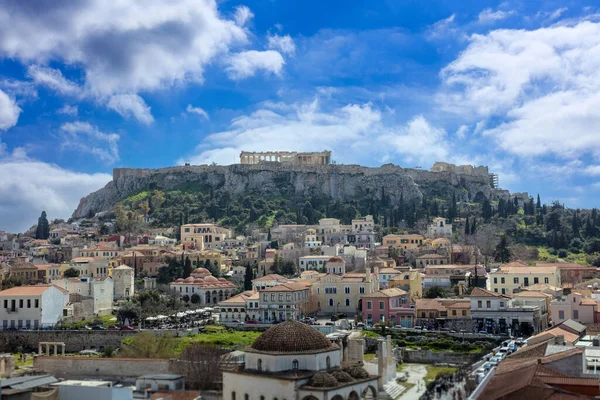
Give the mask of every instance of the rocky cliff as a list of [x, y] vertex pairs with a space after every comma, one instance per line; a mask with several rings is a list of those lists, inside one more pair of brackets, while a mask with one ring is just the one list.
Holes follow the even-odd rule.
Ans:
[[455, 170], [438, 172], [415, 169], [406, 169], [390, 164], [377, 168], [366, 167], [355, 165], [287, 165], [280, 163], [265, 163], [256, 165], [208, 166], [210, 165], [175, 167], [156, 169], [114, 169], [113, 180], [103, 188], [83, 198], [73, 214], [73, 218], [82, 218], [94, 213], [110, 210], [118, 201], [138, 192], [151, 189], [170, 190], [191, 184], [195, 187], [210, 188], [215, 191], [228, 191], [234, 195], [255, 194], [269, 196], [283, 196], [300, 199], [315, 196], [327, 196], [337, 199], [346, 200], [372, 194], [379, 198], [383, 192], [393, 203], [397, 203], [402, 195], [405, 201], [421, 201], [423, 197], [449, 199], [454, 192], [458, 201], [480, 201], [486, 198], [493, 200], [502, 197], [509, 197], [509, 192], [492, 188], [487, 173], [463, 173]]

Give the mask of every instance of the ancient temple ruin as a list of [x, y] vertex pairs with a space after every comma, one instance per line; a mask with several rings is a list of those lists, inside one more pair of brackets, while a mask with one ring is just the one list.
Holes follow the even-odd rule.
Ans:
[[267, 162], [278, 162], [299, 165], [326, 165], [331, 163], [331, 151], [313, 152], [288, 152], [284, 151], [264, 152], [252, 152], [242, 151], [240, 155], [240, 164], [257, 164]]

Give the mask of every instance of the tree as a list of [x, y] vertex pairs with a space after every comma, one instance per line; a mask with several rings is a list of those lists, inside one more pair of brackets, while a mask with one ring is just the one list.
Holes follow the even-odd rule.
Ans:
[[473, 218], [472, 224], [471, 226], [470, 233], [471, 235], [475, 234], [477, 230], [476, 219], [477, 218]]
[[175, 364], [175, 367], [179, 373], [186, 376], [186, 384], [190, 389], [199, 390], [222, 390], [222, 370], [229, 364], [228, 350], [219, 347], [211, 344], [195, 343], [185, 347], [179, 359]]
[[115, 222], [115, 228], [117, 232], [123, 232], [129, 229], [129, 221], [123, 205], [121, 204], [116, 204], [118, 205], [114, 208]]
[[188, 255], [185, 260], [183, 272], [183, 278], [186, 278], [190, 276], [192, 272], [192, 263]]
[[538, 192], [537, 197], [536, 208], [539, 209], [542, 207], [541, 201], [539, 193]]
[[123, 304], [117, 311], [116, 317], [118, 321], [123, 323], [127, 319], [130, 321], [139, 321], [141, 314], [141, 309], [139, 305], [134, 302], [130, 301]]
[[470, 230], [469, 217], [467, 217], [465, 223], [465, 228], [464, 232], [465, 236], [469, 235], [471, 233]]
[[201, 300], [199, 295], [197, 293], [193, 293], [191, 297], [191, 303], [196, 304], [200, 303]]
[[74, 268], [70, 268], [66, 270], [65, 269], [63, 276], [66, 278], [74, 278], [79, 277], [80, 273], [80, 272], [78, 269]]
[[423, 296], [425, 298], [431, 299], [438, 298], [442, 298], [446, 297], [446, 294], [444, 289], [439, 286], [433, 286], [424, 291]]
[[182, 296], [182, 300], [186, 303], [188, 303], [190, 300], [190, 298], [187, 294]]
[[[470, 235], [468, 242], [475, 245], [478, 248], [479, 252], [483, 258], [483, 265], [487, 268], [489, 261], [494, 255], [495, 248], [498, 241], [497, 236], [497, 228], [491, 224], [487, 224], [481, 226], [474, 235]], [[476, 262], [480, 262], [477, 259]]]
[[253, 267], [248, 264], [245, 269], [244, 284], [244, 290], [251, 290], [252, 288], [252, 281], [254, 277]]
[[36, 229], [36, 239], [41, 239], [45, 240], [49, 238], [50, 234], [50, 229], [49, 224], [46, 213], [45, 211], [42, 211], [41, 215], [38, 219], [38, 223]]
[[511, 256], [511, 252], [509, 247], [507, 235], [503, 234], [500, 239], [500, 241], [496, 247], [494, 254], [495, 261], [503, 263], [507, 263], [510, 262]]

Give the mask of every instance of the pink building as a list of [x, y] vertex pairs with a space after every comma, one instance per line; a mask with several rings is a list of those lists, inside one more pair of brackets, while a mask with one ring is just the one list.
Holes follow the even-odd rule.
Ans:
[[409, 296], [407, 292], [401, 289], [395, 288], [381, 290], [367, 295], [362, 296], [362, 309], [364, 321], [368, 324], [374, 324], [378, 322], [386, 322], [390, 321], [394, 326], [397, 325], [405, 327], [410, 327], [414, 326], [415, 310], [409, 301]]
[[583, 298], [581, 294], [574, 292], [559, 299], [553, 300], [550, 304], [552, 322], [556, 325], [568, 319], [571, 319], [580, 323], [585, 324], [597, 323], [599, 319], [598, 316], [598, 300], [591, 298]]

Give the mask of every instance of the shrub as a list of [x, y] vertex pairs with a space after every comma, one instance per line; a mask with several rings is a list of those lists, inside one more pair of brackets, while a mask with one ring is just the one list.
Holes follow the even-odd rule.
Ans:
[[558, 256], [561, 258], [566, 258], [568, 255], [568, 251], [565, 249], [562, 249], [558, 250]]

